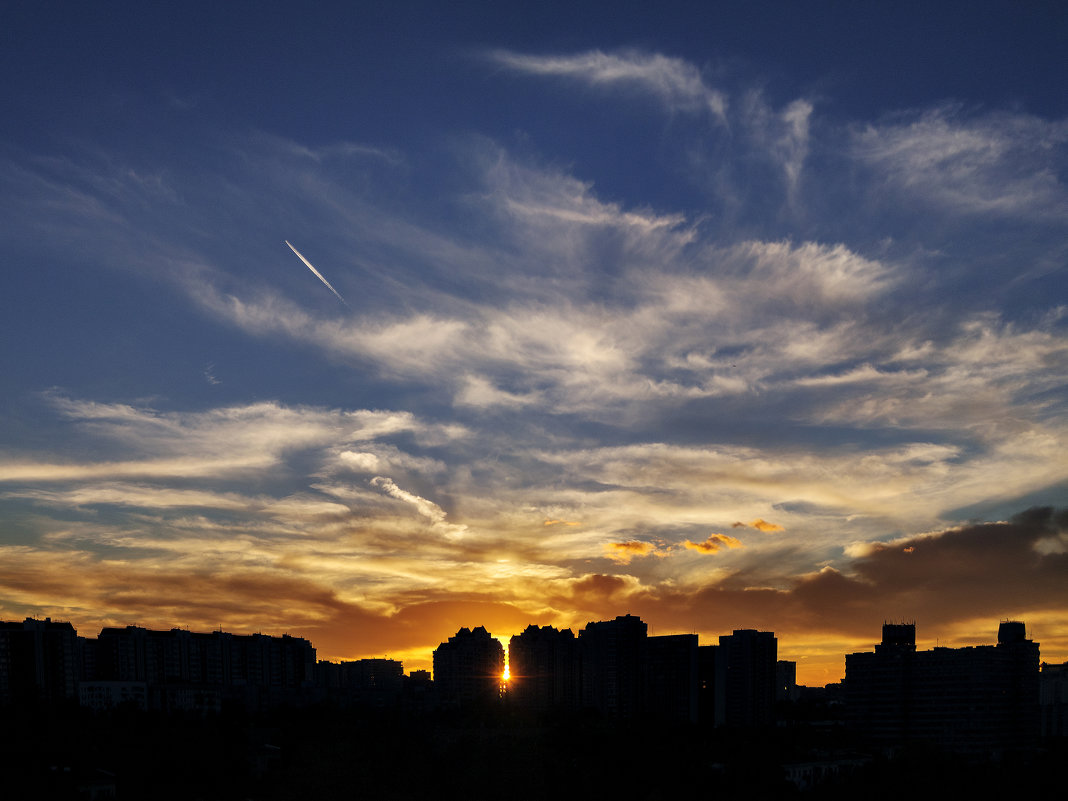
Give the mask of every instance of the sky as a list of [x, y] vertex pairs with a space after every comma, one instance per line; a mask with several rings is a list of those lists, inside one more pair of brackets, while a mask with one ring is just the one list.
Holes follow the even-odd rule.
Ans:
[[1047, 662], [1068, 661], [1068, 104], [1064, 86], [1068, 10], [1060, 3], [336, 3], [45, 3], [0, 6], [0, 620], [51, 615], [90, 637], [110, 625], [304, 635], [324, 660], [390, 656], [417, 670], [458, 627], [483, 625], [503, 640], [532, 623], [579, 629], [590, 621], [635, 613], [657, 634], [697, 632], [703, 645], [738, 628], [770, 630], [806, 685], [840, 680], [846, 652], [871, 649], [884, 621], [916, 621], [919, 648], [994, 643], [999, 620], [1023, 619]]

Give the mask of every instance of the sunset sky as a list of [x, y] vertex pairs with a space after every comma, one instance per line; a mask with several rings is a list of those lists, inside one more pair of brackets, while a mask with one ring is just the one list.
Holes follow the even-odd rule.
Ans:
[[846, 652], [871, 649], [885, 620], [916, 620], [919, 646], [994, 643], [1000, 619], [1024, 619], [1046, 662], [1068, 661], [1068, 97], [1064, 87], [1068, 12], [1062, 3], [506, 3], [4, 2], [0, 17], [0, 620], [51, 615], [94, 637], [105, 624], [303, 635], [328, 659], [390, 655], [414, 670], [458, 627], [483, 625], [504, 640], [530, 623], [574, 628], [625, 613], [640, 615], [654, 634], [697, 632], [705, 645], [736, 628], [773, 630], [804, 684], [839, 680]]

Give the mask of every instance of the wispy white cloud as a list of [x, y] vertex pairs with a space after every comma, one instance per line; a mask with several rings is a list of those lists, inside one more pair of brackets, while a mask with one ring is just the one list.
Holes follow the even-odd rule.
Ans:
[[810, 129], [815, 108], [812, 101], [802, 98], [792, 101], [779, 110], [773, 109], [761, 91], [751, 90], [744, 95], [731, 122], [745, 139], [748, 146], [763, 154], [781, 170], [786, 189], [787, 200], [791, 203], [796, 203], [803, 169], [810, 150]]
[[632, 51], [613, 53], [594, 51], [571, 55], [529, 55], [500, 50], [488, 54], [493, 61], [512, 70], [537, 75], [567, 78], [595, 86], [617, 86], [646, 92], [656, 97], [672, 110], [708, 111], [720, 118], [725, 117], [727, 101], [723, 93], [707, 85], [698, 69], [684, 60], [655, 54]]
[[1063, 163], [1068, 145], [1068, 120], [1052, 121], [1030, 116], [997, 112], [970, 115], [958, 107], [947, 107], [898, 117], [859, 128], [853, 135], [853, 152], [858, 159], [877, 169], [884, 179], [903, 193], [954, 213], [1034, 216], [1064, 220], [1068, 213], [1068, 192], [1054, 164]]
[[[810, 99], [797, 98], [776, 111], [759, 90], [744, 91], [736, 102], [730, 103], [727, 92], [709, 85], [698, 66], [682, 59], [633, 50], [610, 53], [592, 51], [574, 54], [532, 55], [498, 50], [489, 55], [493, 61], [511, 70], [535, 76], [563, 78], [598, 90], [627, 89], [656, 97], [670, 113], [709, 112], [731, 136], [720, 144], [744, 153], [747, 160], [758, 159], [772, 163], [780, 170], [788, 203], [797, 204], [802, 171], [810, 150], [810, 131], [814, 105]], [[686, 146], [692, 158], [705, 162], [689, 142]], [[722, 168], [716, 171], [723, 177]]]
[[455, 403], [461, 406], [488, 407], [521, 407], [539, 403], [541, 394], [536, 392], [520, 393], [510, 392], [494, 385], [487, 377], [470, 374], [459, 388], [454, 398]]
[[399, 487], [390, 477], [376, 476], [370, 480], [371, 486], [378, 488], [390, 496], [413, 506], [419, 514], [427, 518], [435, 528], [442, 530], [446, 536], [453, 538], [461, 536], [468, 527], [461, 525], [446, 523], [446, 513], [435, 503]]
[[0, 481], [79, 481], [112, 478], [206, 476], [266, 470], [281, 463], [290, 453], [334, 447], [341, 443], [359, 443], [403, 433], [428, 443], [447, 441], [465, 435], [462, 425], [424, 423], [411, 413], [367, 410], [342, 411], [264, 403], [218, 408], [196, 413], [164, 412], [122, 404], [107, 404], [53, 395], [49, 399], [56, 409], [111, 450], [118, 446], [126, 453], [141, 456], [117, 461], [49, 461], [12, 458], [0, 459]]

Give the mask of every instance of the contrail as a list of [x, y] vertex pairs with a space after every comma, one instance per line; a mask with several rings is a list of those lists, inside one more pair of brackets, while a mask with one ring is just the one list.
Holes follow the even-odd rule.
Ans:
[[287, 240], [284, 241], [290, 248], [322, 283], [344, 304], [348, 306], [347, 302], [321, 273]]

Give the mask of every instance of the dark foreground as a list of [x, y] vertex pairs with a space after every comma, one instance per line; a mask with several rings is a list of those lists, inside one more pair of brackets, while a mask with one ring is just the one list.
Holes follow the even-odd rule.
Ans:
[[616, 799], [902, 799], [922, 788], [974, 799], [1016, 797], [1026, 793], [1064, 789], [1065, 743], [1052, 743], [1037, 751], [993, 757], [951, 755], [923, 745], [903, 749], [893, 756], [867, 752], [843, 728], [814, 728], [798, 723], [761, 732], [728, 732], [676, 725], [609, 722], [589, 717], [537, 721], [509, 714], [405, 716], [383, 711], [300, 710], [257, 717], [234, 713], [208, 718], [171, 716], [131, 711], [102, 716], [75, 709], [0, 714], [0, 799], [205, 799], [430, 799], [444, 796], [483, 799], [611, 798]]

